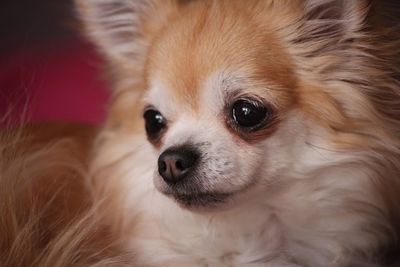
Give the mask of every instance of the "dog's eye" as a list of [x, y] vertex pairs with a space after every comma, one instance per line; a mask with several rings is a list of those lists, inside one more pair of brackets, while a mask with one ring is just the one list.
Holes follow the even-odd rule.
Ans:
[[261, 103], [255, 101], [240, 99], [233, 104], [232, 109], [232, 115], [233, 119], [238, 126], [244, 128], [248, 130], [255, 130], [259, 126], [263, 124], [266, 120], [269, 115], [268, 109]]
[[166, 121], [162, 114], [158, 111], [153, 109], [146, 110], [143, 116], [145, 120], [145, 128], [148, 136], [153, 139], [153, 138], [157, 138], [160, 133], [166, 126]]

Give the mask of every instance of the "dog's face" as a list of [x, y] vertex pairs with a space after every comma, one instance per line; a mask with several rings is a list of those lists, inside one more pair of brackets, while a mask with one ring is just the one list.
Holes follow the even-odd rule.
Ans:
[[258, 27], [249, 15], [239, 13], [235, 10], [225, 10], [222, 17], [206, 10], [207, 6], [199, 6], [170, 25], [149, 52], [146, 74], [148, 91], [145, 98], [144, 118], [148, 140], [160, 151], [154, 182], [158, 190], [175, 199], [184, 206], [194, 208], [210, 208], [230, 203], [260, 183], [265, 183], [273, 179], [273, 158], [289, 158], [284, 149], [269, 149], [275, 144], [283, 142], [276, 139], [285, 139], [286, 146], [292, 146], [286, 140], [296, 140], [296, 131], [281, 134], [286, 114], [294, 104], [296, 83], [289, 56], [272, 32]]
[[[356, 50], [357, 31], [361, 28], [365, 13], [365, 1], [321, 1], [307, 0], [285, 1], [198, 0], [190, 1], [168, 0], [108, 0], [100, 1], [92, 0], [81, 3], [89, 31], [111, 63], [117, 88], [110, 120], [112, 125], [129, 125], [139, 117], [146, 131], [147, 137], [157, 154], [154, 172], [154, 184], [159, 191], [175, 200], [184, 207], [192, 209], [209, 209], [233, 206], [246, 199], [270, 193], [272, 186], [291, 180], [310, 177], [341, 162], [351, 162], [351, 155], [342, 151], [365, 144], [364, 127], [373, 115], [371, 101], [353, 85], [367, 79], [364, 72], [354, 67], [362, 54]], [[136, 99], [127, 99], [126, 92], [143, 92], [143, 110], [133, 113]]]

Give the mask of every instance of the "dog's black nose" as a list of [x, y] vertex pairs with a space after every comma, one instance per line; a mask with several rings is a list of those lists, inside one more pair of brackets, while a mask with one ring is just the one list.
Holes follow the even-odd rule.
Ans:
[[199, 153], [194, 149], [190, 147], [184, 146], [186, 147], [179, 147], [167, 149], [166, 151], [161, 154], [158, 160], [158, 169], [159, 173], [167, 184], [174, 184], [183, 180], [187, 175], [195, 166], [199, 158]]

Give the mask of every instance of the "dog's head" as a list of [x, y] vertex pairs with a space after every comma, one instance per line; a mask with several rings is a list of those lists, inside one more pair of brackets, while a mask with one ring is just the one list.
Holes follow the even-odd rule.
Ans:
[[179, 202], [188, 206], [215, 206], [219, 204], [229, 202], [234, 196], [246, 191], [265, 178], [270, 178], [270, 172], [264, 173], [272, 165], [271, 158], [280, 156], [278, 151], [269, 147], [279, 133], [280, 122], [293, 104], [296, 79], [293, 73], [292, 63], [282, 44], [267, 26], [259, 25], [250, 12], [245, 10], [246, 5], [224, 2], [205, 3], [193, 2], [182, 11], [181, 15], [165, 26], [148, 54], [146, 73], [148, 83], [145, 101], [144, 115], [148, 139], [160, 152], [156, 174], [154, 179], [156, 186], [160, 191], [173, 197]]
[[[88, 30], [109, 60], [117, 88], [109, 125], [131, 125], [139, 113], [144, 119], [147, 138], [157, 152], [158, 158], [154, 172], [154, 182], [158, 190], [190, 208], [213, 208], [262, 194], [273, 194], [273, 188], [290, 181], [318, 176], [324, 170], [344, 163], [351, 164], [356, 157], [347, 151], [365, 146], [366, 134], [376, 121], [387, 123], [378, 119], [381, 112], [369, 93], [360, 89], [376, 78], [365, 63], [367, 58], [361, 44], [366, 8], [364, 1], [315, 1], [311, 0], [281, 1], [203, 0], [191, 1], [167, 0], [87, 0], [80, 4]], [[129, 92], [144, 92], [141, 109], [134, 111], [137, 105]]]

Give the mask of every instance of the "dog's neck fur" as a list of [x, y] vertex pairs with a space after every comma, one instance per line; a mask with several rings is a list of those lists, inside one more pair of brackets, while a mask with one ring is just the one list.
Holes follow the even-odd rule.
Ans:
[[[157, 194], [153, 194], [148, 197], [147, 201], [153, 201], [155, 207], [142, 215], [141, 224], [138, 228], [138, 236], [132, 238], [130, 246], [143, 258], [143, 264], [151, 263], [151, 266], [165, 266], [165, 263], [169, 263], [173, 266], [263, 266], [272, 259], [279, 258], [283, 240], [282, 233], [275, 217], [260, 204], [259, 207], [243, 207], [234, 211], [227, 211], [214, 214], [195, 214], [181, 209], [169, 199]], [[157, 256], [151, 257], [152, 253]]]

